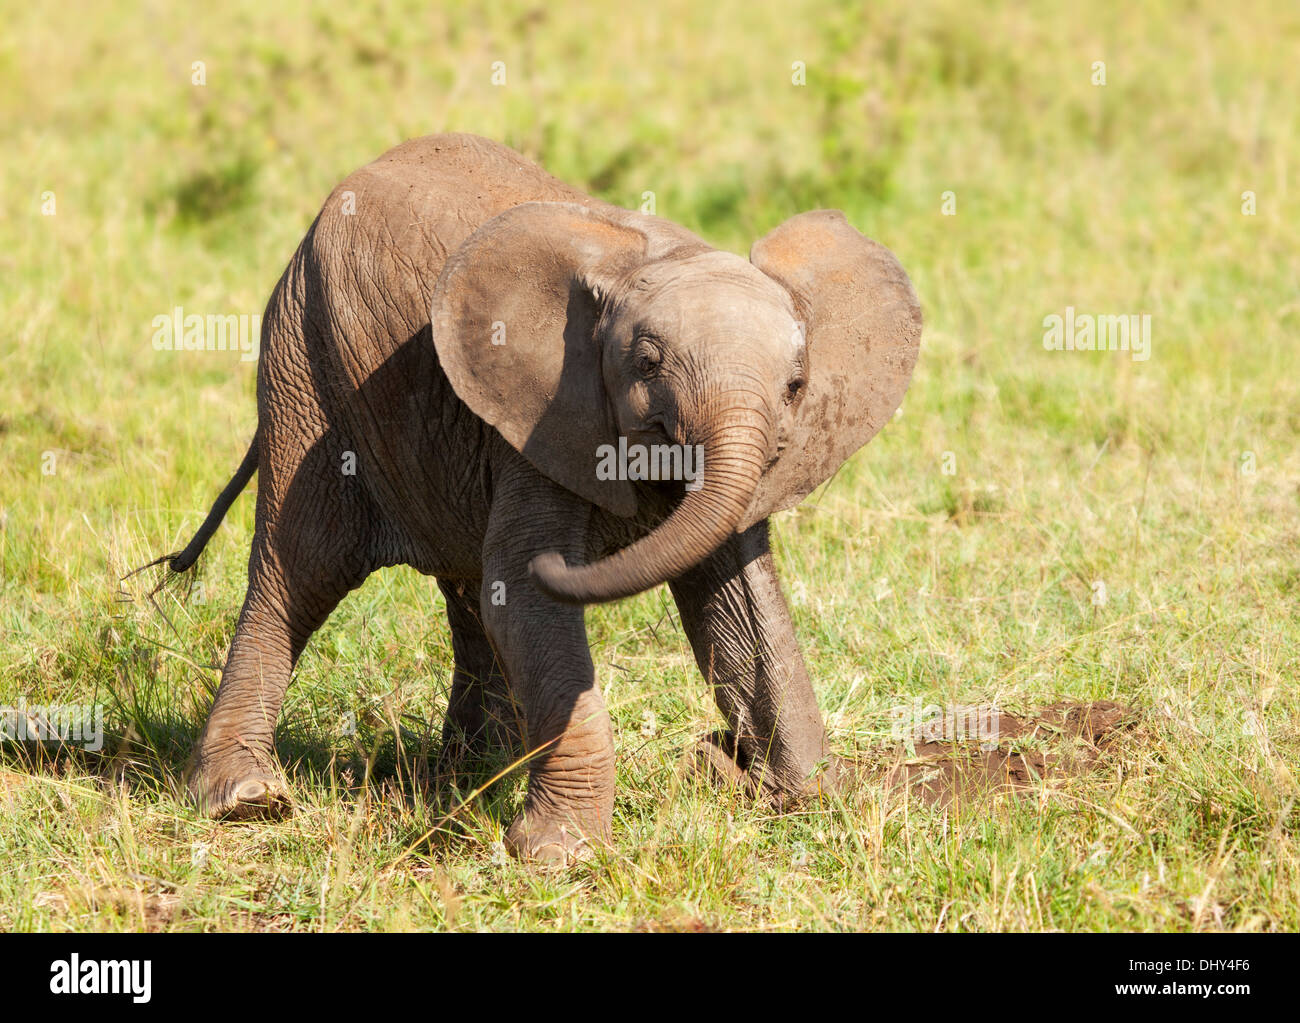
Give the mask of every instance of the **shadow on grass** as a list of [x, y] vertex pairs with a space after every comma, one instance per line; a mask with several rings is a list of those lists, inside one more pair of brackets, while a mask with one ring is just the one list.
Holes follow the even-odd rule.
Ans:
[[[469, 832], [464, 821], [469, 817], [508, 823], [516, 810], [519, 765], [510, 749], [468, 750], [463, 742], [442, 760], [442, 742], [429, 728], [366, 728], [341, 749], [326, 736], [290, 721], [277, 728], [277, 757], [298, 809], [338, 806], [348, 812], [362, 805], [397, 818], [397, 837], [414, 852], [432, 855]], [[200, 823], [203, 819], [186, 794], [183, 779], [201, 728], [176, 712], [122, 713], [127, 707], [106, 708], [101, 749], [87, 749], [97, 743], [47, 737], [52, 721], [41, 707], [27, 714], [20, 733], [10, 720], [0, 743], [0, 771], [14, 775], [53, 780], [95, 780], [105, 794], [117, 791], [139, 805], [166, 803]]]

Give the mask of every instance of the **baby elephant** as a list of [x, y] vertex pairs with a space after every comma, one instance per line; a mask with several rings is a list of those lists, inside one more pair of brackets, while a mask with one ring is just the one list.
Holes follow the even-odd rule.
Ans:
[[499, 144], [471, 135], [440, 135], [407, 142], [350, 176], [329, 197], [274, 290], [263, 318], [257, 391], [258, 428], [242, 464], [188, 547], [167, 560], [172, 571], [187, 571], [254, 471], [259, 479], [247, 591], [217, 695], [187, 774], [190, 795], [211, 816], [274, 814], [290, 808], [273, 744], [275, 725], [297, 656], [342, 597], [378, 568], [404, 563], [436, 578], [446, 600], [456, 660], [439, 768], [453, 772], [501, 742], [530, 754], [526, 805], [508, 829], [507, 846], [520, 857], [567, 863], [610, 836], [615, 778], [612, 732], [586, 640], [582, 604], [619, 599], [668, 582], [697, 661], [730, 727], [701, 743], [703, 761], [779, 805], [829, 783], [823, 724], [773, 567], [766, 519], [800, 501], [891, 419], [917, 359], [922, 316], [908, 277], [888, 250], [857, 233], [838, 211], [805, 212], [788, 220], [754, 244], [749, 260], [713, 249], [682, 227], [585, 196]]

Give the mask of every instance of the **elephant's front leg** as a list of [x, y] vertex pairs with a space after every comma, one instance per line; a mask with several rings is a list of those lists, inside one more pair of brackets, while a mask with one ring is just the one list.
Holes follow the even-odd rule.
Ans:
[[824, 726], [776, 573], [768, 541], [768, 525], [765, 520], [730, 540], [699, 565], [670, 584], [699, 667], [709, 683], [730, 730], [723, 738], [706, 740], [700, 753], [725, 769], [745, 778], [752, 793], [762, 792], [781, 804], [817, 791], [832, 781], [824, 770], [829, 762]]
[[524, 807], [506, 833], [507, 848], [521, 858], [561, 864], [583, 856], [610, 837], [614, 801], [615, 769], [612, 726], [594, 675], [582, 608], [558, 603], [542, 595], [529, 580], [527, 566], [532, 556], [552, 548], [580, 562], [589, 512], [587, 505], [526, 467], [513, 478], [498, 481], [485, 549], [481, 604], [482, 620], [514, 697], [522, 710], [530, 777]]

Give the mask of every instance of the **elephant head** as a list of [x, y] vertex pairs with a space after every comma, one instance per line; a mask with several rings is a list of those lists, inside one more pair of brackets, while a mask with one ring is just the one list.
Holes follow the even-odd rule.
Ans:
[[555, 552], [538, 556], [529, 568], [537, 586], [553, 598], [577, 604], [619, 599], [681, 575], [717, 549], [729, 536], [802, 499], [879, 430], [899, 406], [918, 353], [920, 308], [905, 273], [889, 251], [860, 235], [834, 210], [794, 216], [755, 244], [749, 260], [712, 249], [689, 232], [653, 217], [572, 203], [529, 203], [512, 208], [484, 224], [447, 260], [435, 289], [431, 320], [439, 361], [460, 398], [540, 471], [579, 496], [621, 517], [636, 514], [637, 490], [625, 474], [607, 472], [609, 453], [641, 450], [702, 471], [663, 521], [639, 541], [590, 565], [570, 566]]

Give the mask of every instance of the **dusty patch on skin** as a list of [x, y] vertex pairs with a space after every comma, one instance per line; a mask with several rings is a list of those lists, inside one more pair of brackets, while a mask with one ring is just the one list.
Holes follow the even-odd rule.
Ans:
[[914, 750], [899, 746], [892, 759], [878, 765], [876, 773], [890, 789], [902, 790], [930, 805], [941, 806], [983, 801], [998, 793], [1030, 791], [1040, 785], [1096, 771], [1104, 755], [1119, 736], [1136, 726], [1138, 715], [1130, 709], [1109, 701], [1099, 701], [1088, 704], [1058, 702], [1029, 717], [1001, 713], [995, 747], [987, 750], [979, 740], [931, 741], [915, 743]]

